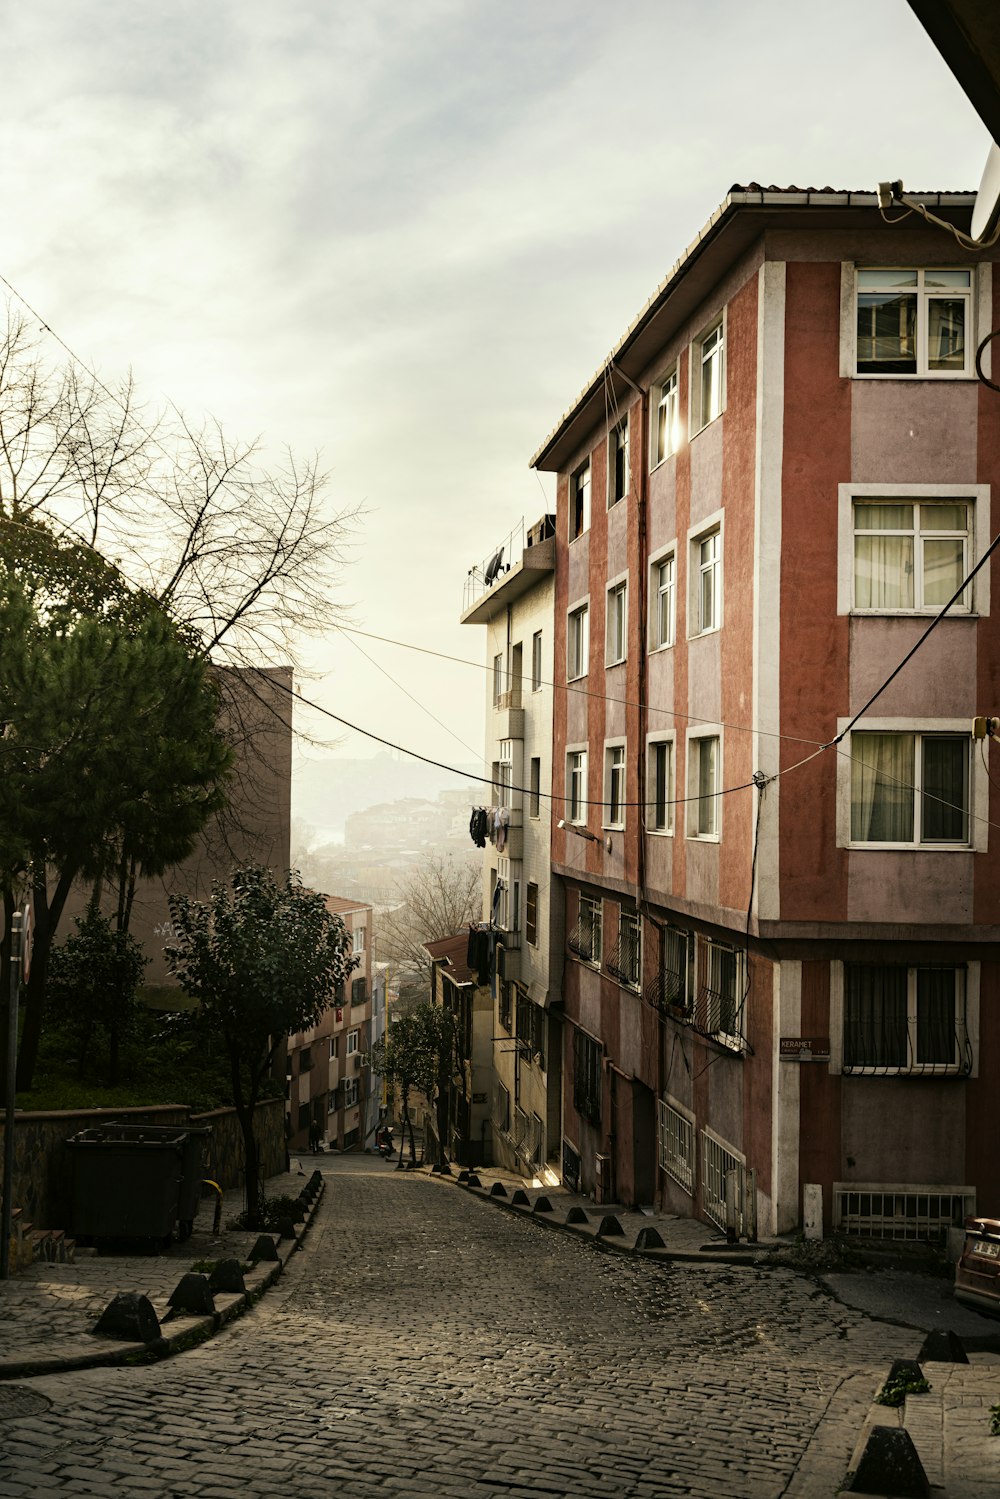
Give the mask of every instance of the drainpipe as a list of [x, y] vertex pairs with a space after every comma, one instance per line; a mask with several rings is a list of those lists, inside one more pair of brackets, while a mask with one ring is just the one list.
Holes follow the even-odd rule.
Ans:
[[[646, 883], [645, 828], [646, 784], [646, 755], [648, 664], [647, 611], [648, 577], [647, 549], [648, 467], [649, 417], [648, 394], [612, 361], [611, 366], [639, 397], [640, 431], [641, 438], [639, 476], [636, 492], [636, 525], [638, 552], [638, 564], [636, 570], [639, 636], [637, 700], [638, 704], [638, 732], [635, 756], [637, 796], [639, 816], [636, 862], [636, 903], [641, 925]], [[658, 1011], [658, 1043], [656, 1051], [656, 1100], [661, 1099], [665, 1084], [665, 1023]], [[654, 1181], [659, 1185], [658, 1174], [654, 1163]], [[640, 971], [640, 985], [644, 977]], [[645, 964], [640, 947], [641, 961]]]

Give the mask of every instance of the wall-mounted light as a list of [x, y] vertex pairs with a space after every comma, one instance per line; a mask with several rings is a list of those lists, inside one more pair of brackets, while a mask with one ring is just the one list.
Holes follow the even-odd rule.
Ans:
[[585, 828], [572, 823], [568, 823], [561, 818], [556, 825], [560, 830], [572, 832], [587, 841], [603, 844], [607, 852], [612, 852], [612, 841], [610, 835], [603, 839]]

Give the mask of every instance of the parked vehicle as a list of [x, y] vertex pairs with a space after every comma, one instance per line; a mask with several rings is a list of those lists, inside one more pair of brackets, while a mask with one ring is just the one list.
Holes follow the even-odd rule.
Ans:
[[965, 1220], [965, 1245], [957, 1266], [954, 1294], [956, 1299], [982, 1313], [1000, 1317], [1000, 1219], [973, 1217]]

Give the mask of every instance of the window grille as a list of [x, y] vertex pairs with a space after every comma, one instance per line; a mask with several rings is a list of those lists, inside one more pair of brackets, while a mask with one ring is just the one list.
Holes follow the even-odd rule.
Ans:
[[844, 1039], [842, 1071], [846, 1073], [938, 1075], [967, 1076], [972, 1070], [972, 1051], [967, 1032], [965, 1003], [966, 973], [963, 967], [848, 964], [844, 965]]
[[706, 942], [704, 981], [693, 1009], [692, 1023], [698, 1031], [735, 1050], [742, 1051], [745, 1046], [745, 1007], [748, 989], [746, 978], [746, 956], [743, 952], [719, 943]]
[[833, 1220], [835, 1229], [846, 1236], [882, 1239], [945, 1242], [949, 1227], [961, 1227], [966, 1217], [976, 1212], [975, 1191], [971, 1187], [833, 1183]]
[[573, 1104], [578, 1114], [593, 1124], [599, 1124], [601, 1116], [602, 1074], [602, 1049], [599, 1043], [581, 1030], [575, 1029], [573, 1040], [574, 1062], [573, 1083]]
[[695, 1163], [694, 1128], [688, 1120], [664, 1100], [658, 1100], [658, 1156], [660, 1168], [680, 1184], [689, 1194], [693, 1195]]
[[707, 1216], [724, 1232], [727, 1228], [726, 1186], [728, 1173], [735, 1173], [733, 1187], [736, 1208], [735, 1227], [738, 1238], [744, 1231], [746, 1184], [745, 1164], [736, 1155], [706, 1131], [702, 1131], [702, 1164], [703, 1208]]
[[640, 963], [640, 925], [638, 915], [622, 911], [619, 918], [619, 930], [618, 941], [607, 957], [606, 964], [608, 971], [623, 985], [634, 988], [639, 988], [641, 968]]
[[600, 964], [602, 952], [602, 936], [601, 903], [586, 897], [581, 897], [578, 920], [567, 939], [569, 949], [586, 962]]

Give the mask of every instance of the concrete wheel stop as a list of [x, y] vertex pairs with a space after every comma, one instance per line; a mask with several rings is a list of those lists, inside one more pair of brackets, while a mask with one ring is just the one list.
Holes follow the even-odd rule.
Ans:
[[904, 1427], [875, 1426], [871, 1430], [856, 1470], [850, 1475], [844, 1493], [884, 1496], [888, 1499], [930, 1499], [930, 1485], [911, 1437]]
[[152, 1304], [146, 1296], [139, 1293], [125, 1292], [116, 1295], [104, 1311], [93, 1329], [94, 1335], [104, 1335], [123, 1341], [150, 1343], [157, 1341], [161, 1336], [161, 1328]]

